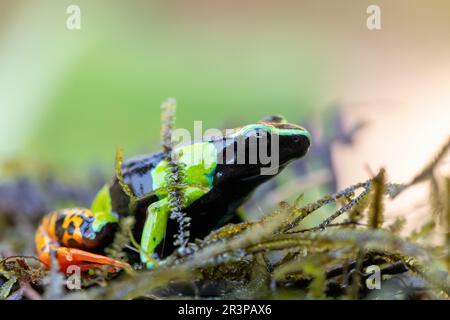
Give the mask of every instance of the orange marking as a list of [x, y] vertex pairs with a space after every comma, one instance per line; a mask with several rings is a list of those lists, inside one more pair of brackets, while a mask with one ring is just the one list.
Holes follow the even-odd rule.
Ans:
[[60, 215], [65, 215], [62, 228], [66, 230], [72, 221], [77, 229], [72, 236], [65, 232], [62, 241], [66, 241], [72, 238], [82, 243], [83, 239], [80, 228], [83, 221], [83, 216], [93, 217], [94, 215], [90, 210], [76, 208], [78, 209], [69, 209], [53, 212], [45, 216], [42, 221], [35, 234], [35, 243], [39, 258], [48, 269], [51, 267], [51, 252], [54, 250], [56, 254], [56, 258], [58, 262], [60, 272], [66, 272], [68, 267], [74, 265], [80, 267], [81, 271], [86, 271], [92, 268], [102, 268], [106, 266], [109, 272], [116, 272], [122, 269], [131, 267], [126, 263], [101, 255], [78, 249], [61, 246], [56, 236], [56, 222]]

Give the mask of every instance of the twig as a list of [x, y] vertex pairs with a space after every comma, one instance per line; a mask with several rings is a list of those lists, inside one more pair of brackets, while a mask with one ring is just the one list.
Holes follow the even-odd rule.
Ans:
[[333, 203], [342, 198], [354, 193], [354, 191], [360, 188], [366, 189], [357, 198], [347, 205], [343, 207], [330, 217], [321, 224], [320, 228], [324, 228], [325, 226], [329, 224], [336, 218], [359, 202], [363, 197], [367, 194], [371, 184], [371, 180], [367, 180], [367, 181], [355, 184], [343, 190], [338, 192], [331, 195], [326, 196], [313, 203], [293, 211], [300, 213], [297, 217], [292, 220], [289, 224], [280, 231], [285, 232], [295, 227], [303, 220], [313, 212], [322, 207], [330, 203]]
[[339, 217], [353, 207], [359, 203], [370, 191], [370, 184], [369, 182], [366, 186], [365, 184], [365, 190], [359, 194], [356, 198], [346, 205], [342, 207], [329, 217], [322, 222], [318, 227], [318, 229], [324, 229], [333, 221]]
[[382, 168], [372, 181], [373, 189], [370, 206], [369, 215], [369, 219], [368, 223], [370, 228], [376, 229], [382, 226], [383, 220], [383, 198], [385, 182], [385, 170]]

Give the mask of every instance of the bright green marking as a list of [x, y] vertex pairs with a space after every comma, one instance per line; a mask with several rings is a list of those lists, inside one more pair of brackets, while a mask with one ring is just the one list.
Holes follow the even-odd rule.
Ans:
[[[183, 204], [187, 207], [207, 193], [211, 190], [213, 182], [213, 177], [217, 162], [217, 151], [214, 145], [208, 142], [201, 142], [175, 149], [178, 164], [184, 164], [184, 170], [180, 184], [187, 186], [184, 188], [180, 188], [183, 199]], [[146, 254], [141, 253], [141, 261], [151, 268], [151, 262], [147, 260], [147, 255], [153, 255], [157, 246], [164, 240], [167, 225], [167, 221], [170, 214], [169, 201], [167, 197], [168, 190], [167, 177], [168, 160], [163, 160], [152, 170], [153, 188], [160, 200], [150, 205], [147, 210], [147, 219], [145, 223], [141, 239], [141, 247]]]
[[107, 185], [104, 185], [98, 192], [91, 205], [91, 211], [95, 213], [96, 212], [105, 211], [109, 212], [112, 210], [111, 199], [109, 192], [109, 189]]
[[150, 255], [154, 253], [155, 249], [160, 242], [164, 239], [168, 219], [170, 212], [168, 199], [165, 198], [150, 205], [147, 210], [147, 216], [142, 235], [141, 240], [141, 247], [143, 251], [147, 254], [141, 253], [141, 261], [146, 263], [149, 262], [146, 256], [146, 254]]
[[118, 223], [118, 217], [112, 211], [111, 197], [109, 191], [107, 184], [100, 189], [92, 203], [91, 207], [91, 211], [94, 213], [95, 217], [93, 223], [93, 231], [98, 232], [108, 223]]
[[[169, 202], [168, 198], [164, 198], [150, 205], [147, 210], [147, 218], [144, 227], [141, 239], [141, 248], [147, 254], [141, 253], [141, 261], [147, 264], [147, 267], [152, 268], [154, 264], [148, 260], [147, 255], [152, 255], [155, 251], [156, 248], [163, 240], [165, 236], [168, 218], [170, 214]], [[207, 193], [205, 190], [193, 187], [188, 187], [183, 191], [184, 202], [187, 206], [191, 205], [193, 202]]]
[[[193, 184], [207, 188], [209, 191], [212, 187], [214, 173], [217, 163], [217, 151], [213, 143], [205, 142], [201, 142], [179, 148], [175, 150], [177, 158], [177, 162], [184, 165], [184, 172], [182, 181], [179, 183], [188, 185]], [[168, 161], [163, 159], [151, 172], [153, 181], [153, 190], [157, 190], [157, 194], [159, 198], [164, 198], [167, 194], [167, 173]]]

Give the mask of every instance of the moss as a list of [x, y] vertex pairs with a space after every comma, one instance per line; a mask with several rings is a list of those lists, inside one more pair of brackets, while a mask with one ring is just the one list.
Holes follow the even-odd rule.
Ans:
[[[419, 171], [410, 182], [400, 184], [388, 181], [388, 172], [382, 170], [374, 177], [304, 205], [300, 205], [300, 197], [292, 203], [282, 202], [275, 210], [256, 220], [226, 225], [192, 244], [187, 243], [188, 224], [184, 218], [182, 190], [186, 185], [182, 178], [185, 174], [176, 157], [172, 158], [172, 147], [168, 137], [174, 126], [174, 103], [171, 102], [163, 118], [162, 140], [168, 163], [172, 166], [171, 174], [167, 179], [167, 188], [171, 188], [170, 196], [172, 215], [180, 224], [177, 244], [186, 250], [177, 251], [162, 261], [163, 266], [150, 270], [138, 269], [113, 278], [97, 274], [95, 280], [81, 292], [69, 294], [58, 292], [60, 280], [52, 270], [49, 282], [44, 282], [48, 274], [40, 265], [30, 268], [30, 261], [24, 257], [6, 258], [0, 262], [0, 273], [5, 280], [0, 283], [0, 297], [6, 298], [14, 294], [15, 287], [30, 283], [37, 284], [48, 298], [58, 294], [70, 298], [113, 299], [132, 299], [141, 297], [158, 298], [184, 297], [193, 298], [243, 298], [252, 299], [307, 298], [363, 299], [375, 297], [365, 284], [372, 274], [366, 269], [370, 266], [378, 266], [381, 273], [381, 296], [385, 298], [397, 298], [396, 294], [387, 283], [393, 275], [422, 280], [424, 285], [420, 290], [425, 291], [432, 297], [448, 299], [450, 294], [450, 242], [448, 236], [450, 229], [449, 178], [440, 176], [437, 169], [450, 146], [450, 138], [425, 167]], [[427, 221], [409, 234], [400, 233], [406, 220], [400, 218], [388, 225], [384, 220], [384, 212], [387, 202], [408, 190], [411, 186], [427, 181], [431, 196], [429, 200], [430, 208], [436, 208], [436, 203], [442, 203], [441, 210], [431, 210]], [[112, 256], [124, 258], [124, 248], [133, 244], [140, 250], [131, 235], [131, 226], [135, 220], [124, 220], [114, 242], [107, 252]], [[302, 222], [306, 217], [319, 215], [320, 209], [331, 206], [334, 212], [311, 228], [302, 228]], [[438, 246], [429, 239], [438, 226], [443, 228], [446, 235]], [[122, 156], [119, 148], [116, 161], [117, 176], [121, 182], [121, 169]], [[424, 296], [409, 294], [413, 287], [404, 288], [403, 298]]]

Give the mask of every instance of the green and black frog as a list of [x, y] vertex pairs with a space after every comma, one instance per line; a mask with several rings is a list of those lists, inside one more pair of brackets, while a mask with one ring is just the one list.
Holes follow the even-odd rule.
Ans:
[[[56, 250], [59, 263], [63, 271], [70, 265], [76, 264], [84, 269], [105, 265], [122, 268], [124, 263], [105, 257], [101, 252], [112, 240], [121, 216], [134, 215], [136, 219], [134, 234], [140, 239], [141, 261], [149, 267], [153, 267], [152, 260], [165, 257], [175, 250], [174, 237], [179, 231], [177, 220], [170, 219], [171, 207], [169, 194], [173, 187], [168, 182], [168, 175], [173, 174], [172, 164], [164, 152], [160, 152], [130, 159], [124, 162], [110, 183], [101, 189], [94, 200], [91, 209], [66, 209], [55, 211], [45, 217], [36, 234], [36, 243], [38, 252], [43, 262], [50, 266], [49, 250]], [[269, 116], [258, 122], [227, 131], [226, 135], [213, 137], [189, 144], [175, 147], [173, 151], [173, 157], [181, 169], [177, 189], [182, 200], [182, 211], [189, 221], [189, 241], [204, 237], [213, 230], [231, 222], [242, 221], [239, 209], [257, 187], [275, 176], [291, 162], [302, 157], [306, 154], [311, 143], [311, 137], [308, 131], [301, 126], [289, 123], [281, 116]]]

